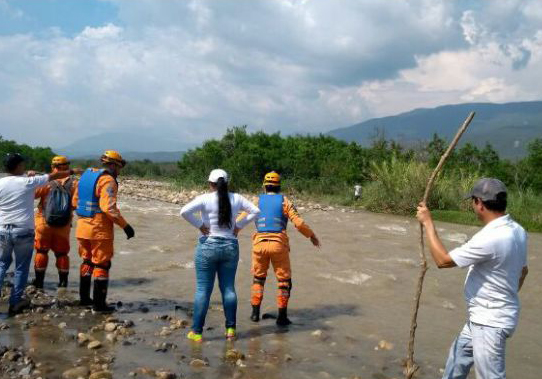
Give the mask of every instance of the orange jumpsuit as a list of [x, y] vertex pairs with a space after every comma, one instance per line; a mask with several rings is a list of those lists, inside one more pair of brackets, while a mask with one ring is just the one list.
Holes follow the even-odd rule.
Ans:
[[[49, 226], [46, 222], [44, 214], [44, 210], [46, 206], [46, 200], [50, 192], [51, 188], [50, 184], [40, 187], [35, 190], [35, 199], [39, 199], [38, 209], [35, 215], [35, 247], [36, 251], [35, 262], [35, 271], [45, 271], [48, 264], [48, 251], [51, 250], [54, 252], [56, 259], [56, 266], [59, 272], [69, 272], [69, 265], [70, 263], [68, 254], [70, 250], [70, 240], [71, 222], [65, 226], [59, 227], [55, 227]], [[71, 190], [72, 198], [77, 186], [77, 180], [72, 180]], [[56, 180], [59, 184], [64, 185], [70, 178]]]
[[[79, 255], [83, 258], [83, 262], [81, 266], [81, 276], [92, 276], [96, 279], [109, 279], [109, 270], [114, 252], [113, 246], [114, 234], [114, 223], [123, 228], [127, 226], [127, 222], [122, 216], [117, 206], [117, 201], [118, 185], [115, 179], [111, 175], [105, 174], [97, 180], [95, 193], [99, 200], [99, 207], [102, 212], [96, 214], [92, 217], [79, 217], [77, 222], [76, 235], [79, 246]], [[76, 209], [78, 201], [78, 189], [76, 189], [73, 199], [73, 205]]]
[[[277, 304], [279, 308], [287, 308], [291, 287], [291, 269], [289, 253], [290, 252], [289, 239], [286, 230], [278, 233], [260, 233], [256, 232], [253, 236], [252, 267], [254, 278], [251, 301], [252, 305], [260, 305], [263, 299], [263, 291], [268, 269], [271, 262], [278, 282]], [[301, 234], [308, 238], [312, 237], [315, 234], [299, 215], [297, 210], [293, 204], [284, 195], [283, 206], [283, 213], [294, 225]], [[254, 203], [258, 205], [258, 200]]]

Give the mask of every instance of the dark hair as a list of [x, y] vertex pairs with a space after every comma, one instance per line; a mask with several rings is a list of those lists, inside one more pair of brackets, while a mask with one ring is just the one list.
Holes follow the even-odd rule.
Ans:
[[4, 166], [5, 170], [9, 173], [11, 173], [18, 167], [20, 163], [24, 162], [25, 160], [21, 154], [17, 153], [7, 153], [4, 159]]
[[271, 185], [267, 185], [265, 186], [265, 190], [266, 192], [270, 192], [279, 193], [281, 190], [281, 186]]
[[496, 195], [496, 200], [494, 200], [482, 201], [483, 204], [485, 208], [491, 211], [496, 212], [505, 212], [507, 207], [507, 193], [505, 192], [501, 192]]
[[218, 214], [218, 223], [220, 227], [226, 228], [231, 228], [232, 224], [231, 220], [232, 216], [231, 204], [229, 196], [228, 185], [224, 178], [220, 177], [217, 181], [216, 186], [217, 186], [218, 202], [219, 207]]

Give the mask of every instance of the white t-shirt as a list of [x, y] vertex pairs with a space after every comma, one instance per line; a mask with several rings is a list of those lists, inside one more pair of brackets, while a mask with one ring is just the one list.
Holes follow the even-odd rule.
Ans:
[[0, 179], [0, 225], [15, 225], [21, 228], [34, 229], [34, 197], [35, 189], [48, 183], [49, 179], [49, 175], [40, 175], [31, 177], [21, 176], [7, 176]]
[[[184, 218], [195, 227], [199, 228], [204, 224], [210, 228], [210, 232], [209, 236], [223, 237], [228, 238], [236, 238], [233, 232], [235, 227], [241, 229], [257, 217], [260, 211], [255, 205], [239, 194], [231, 193], [229, 195], [232, 213], [231, 224], [231, 228], [223, 228], [218, 225], [218, 197], [216, 192], [212, 192], [197, 197], [182, 208], [180, 214]], [[242, 211], [249, 213], [245, 218], [236, 223], [237, 215]], [[199, 213], [200, 217], [195, 216]]]
[[465, 285], [465, 295], [470, 321], [476, 323], [494, 327], [515, 329], [519, 318], [520, 304], [518, 295], [519, 283], [523, 267], [527, 266], [527, 235], [524, 229], [512, 219], [508, 214], [490, 222], [464, 245], [455, 249], [449, 253], [453, 261], [460, 267], [469, 267]]
[[361, 194], [361, 189], [362, 189], [361, 185], [355, 185], [354, 188], [354, 195], [356, 196], [360, 196]]

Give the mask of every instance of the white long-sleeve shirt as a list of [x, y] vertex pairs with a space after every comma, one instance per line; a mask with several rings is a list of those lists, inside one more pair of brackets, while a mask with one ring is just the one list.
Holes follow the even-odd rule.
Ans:
[[[235, 193], [229, 193], [232, 213], [231, 224], [231, 228], [226, 228], [218, 226], [218, 197], [216, 192], [212, 192], [197, 197], [181, 209], [180, 213], [182, 217], [195, 227], [199, 229], [203, 225], [209, 227], [210, 231], [209, 236], [214, 237], [237, 238], [233, 232], [235, 227], [241, 229], [256, 218], [260, 212], [259, 208], [242, 196]], [[242, 210], [248, 214], [248, 216], [236, 223], [237, 216]]]

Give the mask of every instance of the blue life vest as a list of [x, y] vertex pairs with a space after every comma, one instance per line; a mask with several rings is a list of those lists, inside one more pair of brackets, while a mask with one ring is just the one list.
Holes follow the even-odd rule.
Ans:
[[96, 189], [97, 181], [106, 171], [103, 169], [95, 170], [97, 169], [88, 168], [82, 175], [78, 184], [78, 201], [76, 210], [76, 214], [80, 217], [93, 217], [96, 213], [100, 213], [102, 212], [99, 207], [99, 198], [95, 195]]
[[283, 204], [284, 196], [277, 194], [261, 194], [259, 197], [259, 203], [260, 213], [256, 222], [256, 226], [257, 232], [266, 233], [279, 233], [287, 229], [288, 218], [284, 215], [283, 208]]

